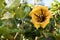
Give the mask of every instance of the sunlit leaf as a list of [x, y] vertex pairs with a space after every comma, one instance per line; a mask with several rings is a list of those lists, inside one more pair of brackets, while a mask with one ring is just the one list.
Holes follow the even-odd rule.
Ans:
[[20, 0], [12, 0], [14, 1], [10, 0], [12, 1], [8, 3], [10, 4], [7, 4], [6, 8], [10, 8], [11, 9], [19, 6], [20, 2]]
[[1, 17], [2, 20], [5, 19], [13, 18], [15, 14], [16, 13], [11, 14], [13, 13], [6, 12], [6, 14], [5, 12], [2, 18]]

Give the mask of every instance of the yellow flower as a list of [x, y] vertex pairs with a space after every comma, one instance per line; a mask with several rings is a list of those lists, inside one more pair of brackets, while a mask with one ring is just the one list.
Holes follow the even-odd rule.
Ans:
[[50, 19], [51, 17], [52, 19], [52, 16], [51, 11], [49, 11], [47, 6], [35, 6], [32, 11], [31, 11], [29, 15], [32, 17], [31, 21], [34, 25], [36, 29], [41, 28], [39, 27], [45, 28], [48, 23], [49, 23]]

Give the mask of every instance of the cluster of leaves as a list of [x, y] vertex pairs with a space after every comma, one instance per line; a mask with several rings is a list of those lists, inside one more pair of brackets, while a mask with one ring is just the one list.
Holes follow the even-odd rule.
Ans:
[[53, 15], [55, 15], [55, 20], [58, 21], [60, 20], [60, 16], [59, 18], [60, 14], [60, 2], [57, 1], [59, 0], [55, 0], [52, 4], [51, 10]]
[[[17, 40], [21, 40], [21, 38], [20, 37], [23, 32], [22, 33], [23, 29], [23, 26], [19, 26], [23, 24], [24, 26], [24, 20], [28, 14], [31, 10], [31, 7], [29, 5], [25, 3], [26, 4], [20, 4], [20, 0], [14, 0], [14, 2], [8, 5], [5, 3], [5, 0], [0, 0], [0, 40], [14, 40], [17, 33], [18, 33], [19, 36], [15, 38], [18, 38], [15, 40], [19, 39]], [[20, 27], [21, 27], [21, 28], [20, 29]]]
[[53, 1], [51, 9], [55, 22], [55, 26], [56, 28], [55, 32], [56, 36], [55, 34], [56, 40], [59, 40], [60, 38], [59, 34], [60, 36], [60, 2], [57, 1], [59, 0], [54, 0], [54, 3]]

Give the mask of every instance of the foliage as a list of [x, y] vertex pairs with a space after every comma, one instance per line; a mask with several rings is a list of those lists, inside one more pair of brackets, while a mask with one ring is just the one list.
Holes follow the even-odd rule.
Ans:
[[[56, 29], [55, 32], [56, 30], [56, 36], [55, 34], [56, 40], [59, 40], [60, 38], [60, 36], [57, 35], [60, 35], [60, 31], [59, 33], [60, 29], [60, 26], [59, 28], [60, 24], [60, 2], [57, 1], [59, 0], [54, 0], [53, 4], [52, 2], [52, 6], [51, 10], [54, 17]], [[58, 32], [58, 30], [59, 30], [59, 31]]]

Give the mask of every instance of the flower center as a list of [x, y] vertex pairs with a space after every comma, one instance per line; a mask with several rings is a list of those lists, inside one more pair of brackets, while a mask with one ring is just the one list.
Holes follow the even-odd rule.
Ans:
[[41, 14], [39, 16], [35, 14], [34, 14], [37, 18], [37, 22], [41, 22], [45, 21], [46, 18], [43, 13], [43, 10], [41, 10]]

